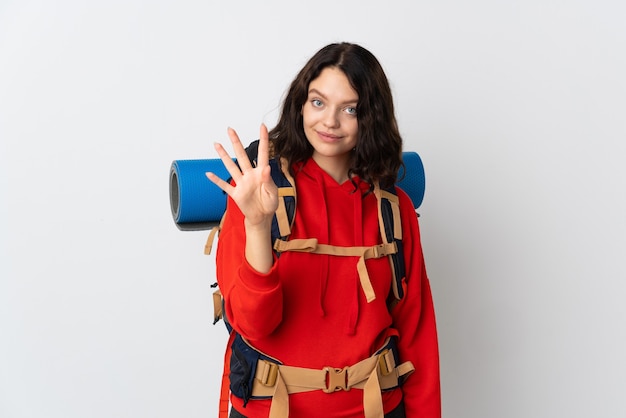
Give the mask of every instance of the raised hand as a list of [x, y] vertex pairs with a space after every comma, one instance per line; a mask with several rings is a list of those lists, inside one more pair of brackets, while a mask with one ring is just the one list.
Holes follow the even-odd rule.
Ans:
[[234, 129], [228, 127], [228, 135], [230, 139], [237, 159], [238, 166], [220, 143], [215, 143], [215, 148], [234, 182], [233, 186], [212, 173], [206, 173], [208, 178], [230, 196], [237, 205], [245, 217], [248, 225], [252, 226], [270, 222], [278, 206], [278, 197], [277, 188], [271, 177], [269, 162], [269, 149], [268, 130], [263, 123], [260, 128], [260, 138], [258, 150], [257, 163], [255, 167], [250, 163], [243, 145]]

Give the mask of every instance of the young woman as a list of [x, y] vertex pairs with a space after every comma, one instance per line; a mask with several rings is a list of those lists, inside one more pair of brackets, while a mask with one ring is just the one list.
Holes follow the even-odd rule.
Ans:
[[[422, 253], [417, 216], [409, 196], [397, 189], [405, 272], [400, 285], [405, 295], [397, 303], [389, 304], [394, 278], [388, 256], [366, 258], [363, 269], [358, 267], [364, 258], [338, 251], [347, 248], [365, 249], [380, 246], [379, 190], [393, 186], [402, 163], [402, 141], [397, 127], [390, 87], [381, 65], [370, 52], [357, 44], [341, 43], [325, 46], [312, 57], [290, 85], [277, 126], [269, 132], [262, 124], [256, 164], [251, 164], [234, 129], [227, 130], [239, 165], [235, 164], [220, 143], [215, 147], [233, 179], [229, 183], [208, 172], [207, 177], [230, 196], [221, 229], [217, 254], [217, 274], [228, 322], [247, 345], [264, 354], [268, 362], [244, 360], [241, 354], [233, 355], [236, 370], [254, 369], [256, 380], [231, 394], [231, 417], [384, 417], [433, 418], [441, 416], [438, 351], [434, 309]], [[297, 204], [289, 241], [300, 244], [314, 238], [315, 244], [328, 249], [317, 251], [299, 247], [276, 255], [271, 238], [272, 220], [282, 198], [271, 176], [270, 159], [285, 162], [296, 188]]]

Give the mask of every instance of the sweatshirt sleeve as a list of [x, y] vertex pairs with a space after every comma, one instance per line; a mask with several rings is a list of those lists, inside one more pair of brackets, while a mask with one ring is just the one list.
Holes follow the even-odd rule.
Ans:
[[418, 220], [409, 197], [403, 192], [399, 190], [403, 231], [403, 241], [406, 270], [404, 287], [406, 296], [392, 310], [394, 325], [399, 331], [398, 347], [401, 361], [411, 360], [416, 370], [406, 379], [402, 387], [407, 418], [441, 418], [441, 400], [438, 343], [434, 307], [429, 280], [427, 276], [420, 239]]
[[283, 295], [276, 266], [276, 260], [268, 273], [264, 274], [259, 273], [250, 266], [245, 257], [245, 232], [243, 215], [235, 203], [228, 197], [226, 212], [219, 235], [216, 257], [216, 272], [219, 287], [224, 299], [226, 317], [235, 330], [247, 339], [254, 340], [271, 334], [281, 322], [283, 309]]

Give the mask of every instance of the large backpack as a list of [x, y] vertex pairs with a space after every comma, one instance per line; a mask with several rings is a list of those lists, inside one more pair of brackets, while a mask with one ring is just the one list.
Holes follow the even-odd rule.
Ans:
[[[365, 259], [372, 258], [389, 257], [392, 275], [392, 285], [387, 297], [387, 303], [390, 309], [404, 297], [404, 290], [402, 284], [405, 274], [399, 201], [395, 186], [382, 190], [375, 184], [374, 193], [378, 201], [378, 207], [381, 244], [369, 247], [340, 247], [317, 244], [316, 239], [289, 239], [296, 212], [297, 198], [294, 179], [290, 175], [286, 161], [274, 158], [269, 161], [272, 179], [278, 187], [279, 205], [272, 222], [272, 240], [277, 257], [284, 251], [302, 251], [339, 256], [359, 256], [357, 267], [363, 290], [369, 303], [376, 298], [365, 265]], [[281, 364], [279, 360], [273, 358], [257, 350], [232, 328], [224, 314], [224, 301], [218, 288], [213, 294], [214, 310], [214, 325], [222, 318], [230, 334], [225, 356], [220, 402], [220, 417], [228, 417], [229, 391], [244, 400], [244, 406], [250, 399], [259, 398], [252, 395], [252, 388], [257, 370], [257, 364]], [[192, 227], [185, 227], [177, 218], [181, 217], [180, 201], [175, 203], [174, 198], [181, 199], [181, 191], [175, 187], [180, 186], [184, 176], [181, 171], [184, 162], [175, 161], [172, 167], [170, 185], [170, 198], [172, 205], [172, 213], [180, 229], [206, 229], [207, 224], [195, 221]], [[417, 209], [423, 197], [424, 185], [423, 167], [416, 153], [404, 153], [404, 157], [411, 157], [412, 168], [416, 170], [412, 175], [413, 182], [408, 184], [409, 193]], [[215, 237], [221, 227], [221, 223], [212, 227], [205, 246], [205, 254], [210, 254]], [[256, 164], [259, 140], [252, 143], [245, 149], [252, 164]], [[391, 341], [383, 349], [392, 354], [397, 365], [399, 360], [395, 347], [395, 342]], [[408, 369], [404, 373], [408, 374], [412, 370]], [[198, 166], [197, 161], [191, 162]], [[218, 287], [216, 282], [212, 287]]]
[[[278, 188], [279, 204], [272, 222], [272, 241], [277, 255], [285, 251], [303, 251], [340, 256], [359, 256], [358, 268], [362, 286], [369, 303], [376, 297], [373, 291], [365, 265], [365, 259], [370, 258], [389, 257], [393, 279], [387, 302], [390, 309], [405, 295], [401, 284], [405, 274], [399, 202], [395, 186], [382, 190], [376, 184], [374, 192], [378, 201], [379, 222], [382, 241], [380, 245], [369, 247], [340, 247], [311, 244], [311, 240], [289, 240], [296, 210], [297, 200], [295, 182], [289, 171], [285, 160], [270, 159], [271, 176]], [[256, 368], [259, 361], [270, 364], [280, 364], [279, 360], [273, 358], [257, 350], [231, 327], [224, 313], [224, 301], [219, 290], [213, 293], [214, 303], [214, 324], [223, 318], [230, 335], [225, 357], [220, 404], [220, 417], [226, 417], [228, 413], [228, 391], [244, 400], [244, 406], [250, 399], [259, 398], [252, 395], [252, 389], [257, 372]], [[245, 149], [252, 165], [256, 164], [258, 145], [258, 139]], [[212, 229], [205, 247], [205, 253], [210, 254], [215, 234], [219, 230], [219, 226]], [[386, 347], [399, 362], [394, 340]]]

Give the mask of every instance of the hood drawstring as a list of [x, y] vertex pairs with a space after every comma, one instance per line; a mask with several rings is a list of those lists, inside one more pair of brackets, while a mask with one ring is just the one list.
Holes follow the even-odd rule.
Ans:
[[[349, 335], [355, 335], [360, 311], [359, 295], [361, 291], [360, 286], [360, 278], [356, 268], [352, 277], [353, 278], [345, 278], [353, 280], [354, 286], [354, 292], [346, 326], [346, 333]], [[359, 246], [363, 245], [363, 236], [362, 221], [363, 217], [362, 210], [363, 206], [362, 201], [362, 195], [361, 191], [358, 187], [352, 194], [353, 212], [353, 218], [356, 224], [354, 230], [354, 243]]]
[[[319, 215], [322, 222], [317, 235], [318, 240], [322, 242], [328, 242], [330, 233], [329, 216], [327, 204], [326, 185], [323, 174], [321, 170], [315, 173], [315, 179], [318, 187], [316, 191], [318, 194], [319, 202], [325, 202], [320, 209], [322, 211]], [[319, 301], [319, 310], [322, 317], [326, 314], [324, 306], [324, 301], [326, 294], [330, 272], [329, 271], [329, 255], [319, 255]]]

